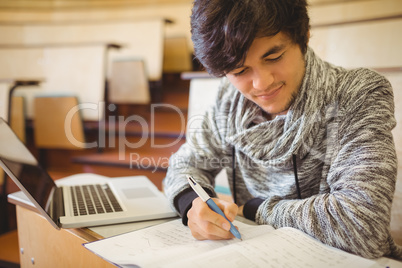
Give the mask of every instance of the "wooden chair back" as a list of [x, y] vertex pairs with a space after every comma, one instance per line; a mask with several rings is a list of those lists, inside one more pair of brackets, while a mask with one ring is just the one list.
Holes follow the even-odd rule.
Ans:
[[81, 149], [85, 148], [85, 136], [77, 98], [74, 96], [57, 96], [55, 97], [49, 96], [43, 97], [36, 97], [34, 101], [34, 140], [37, 147], [43, 149], [59, 148], [62, 149]]
[[110, 79], [108, 97], [109, 102], [113, 103], [130, 104], [149, 104], [151, 100], [149, 84], [144, 62], [142, 60], [134, 59], [127, 59], [125, 60], [117, 60], [112, 63], [111, 77]]

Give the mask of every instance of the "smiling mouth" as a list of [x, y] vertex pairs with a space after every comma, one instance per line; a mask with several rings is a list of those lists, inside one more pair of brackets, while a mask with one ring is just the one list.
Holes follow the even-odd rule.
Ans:
[[256, 95], [258, 98], [265, 99], [271, 99], [275, 97], [279, 93], [282, 88], [284, 84], [281, 84], [279, 87], [267, 93]]

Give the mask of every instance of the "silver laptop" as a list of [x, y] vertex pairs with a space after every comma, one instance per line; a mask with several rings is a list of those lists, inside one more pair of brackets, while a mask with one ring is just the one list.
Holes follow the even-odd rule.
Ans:
[[67, 185], [58, 187], [46, 171], [41, 167], [36, 159], [19, 139], [4, 120], [0, 117], [0, 165], [39, 211], [55, 228], [73, 228], [93, 226], [174, 217], [178, 215], [170, 207], [166, 198], [146, 176], [137, 176], [105, 179], [99, 184], [85, 184], [85, 176], [78, 185]]

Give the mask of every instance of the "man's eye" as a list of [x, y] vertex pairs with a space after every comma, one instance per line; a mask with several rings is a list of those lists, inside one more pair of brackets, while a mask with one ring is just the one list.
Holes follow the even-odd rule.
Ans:
[[242, 69], [242, 70], [234, 72], [233, 73], [234, 76], [239, 76], [243, 74], [244, 74], [245, 70], [246, 69]]
[[282, 57], [284, 54], [283, 52], [281, 55], [275, 58], [267, 58], [266, 61], [273, 62], [279, 61]]

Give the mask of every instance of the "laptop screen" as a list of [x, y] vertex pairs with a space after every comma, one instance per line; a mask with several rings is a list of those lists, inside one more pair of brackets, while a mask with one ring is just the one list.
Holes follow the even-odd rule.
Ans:
[[55, 190], [56, 186], [53, 180], [43, 168], [39, 164], [35, 158], [26, 147], [19, 139], [4, 120], [0, 117], [0, 160], [5, 167], [5, 169], [8, 174], [16, 183], [19, 188], [18, 181], [25, 189], [47, 213], [49, 215], [49, 211], [50, 201]]

